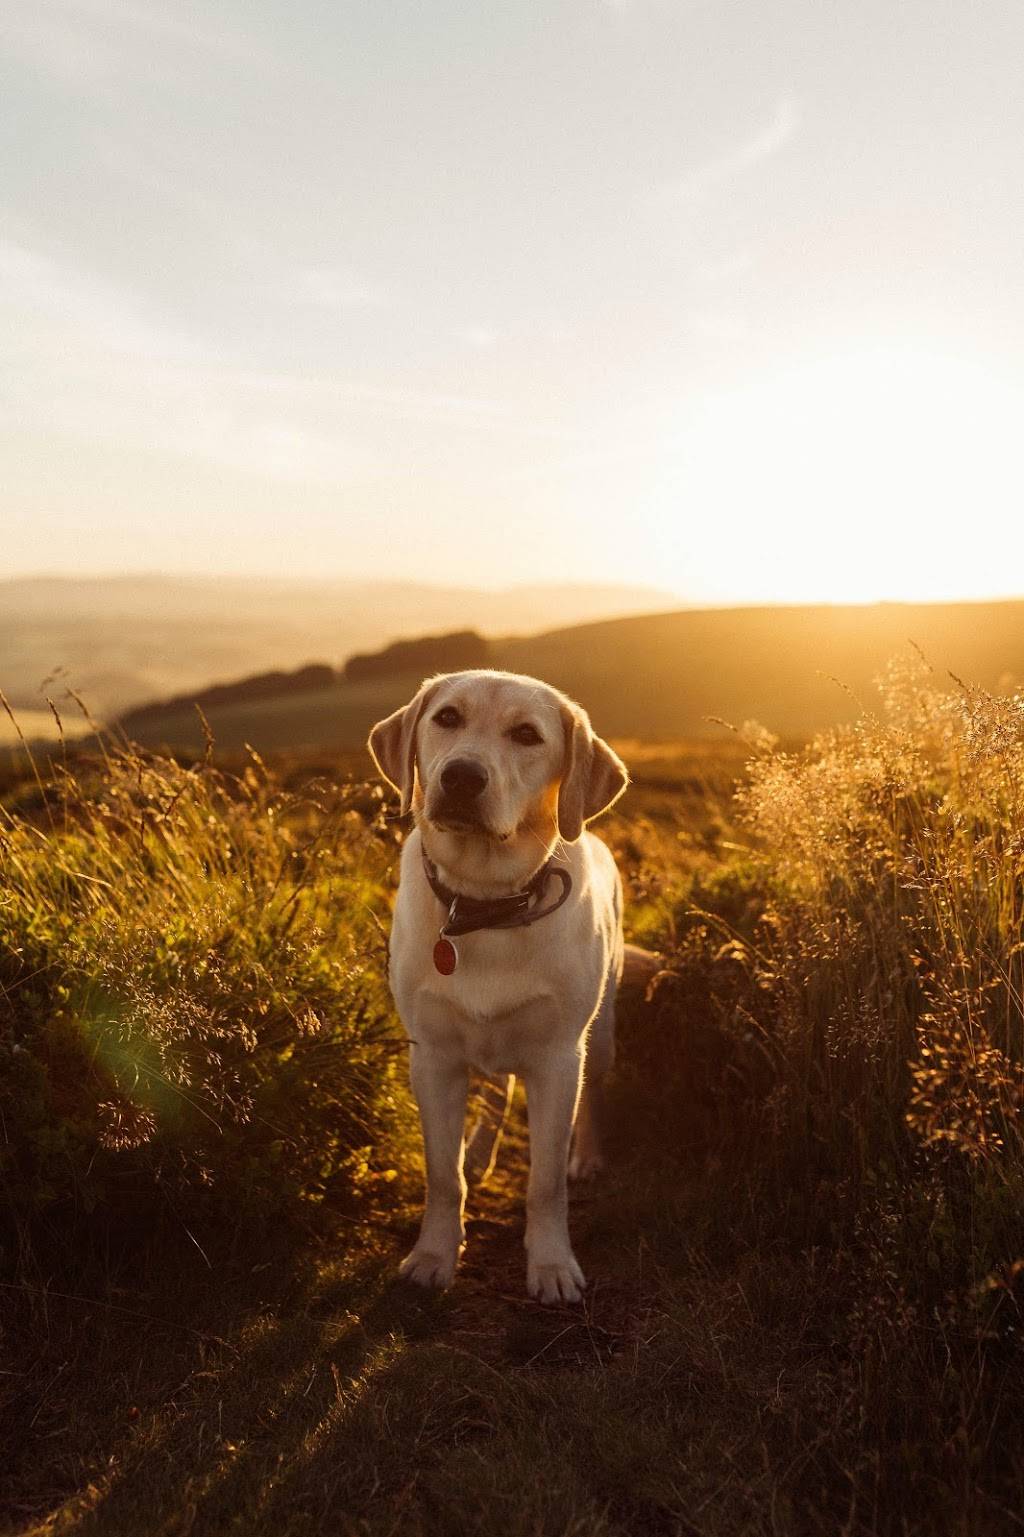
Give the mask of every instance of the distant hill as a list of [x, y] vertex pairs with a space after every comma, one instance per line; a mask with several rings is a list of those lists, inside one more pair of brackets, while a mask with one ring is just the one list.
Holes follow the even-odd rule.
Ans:
[[252, 704], [297, 695], [309, 695], [339, 684], [356, 684], [402, 677], [411, 672], [426, 673], [492, 665], [491, 643], [472, 630], [394, 642], [376, 652], [352, 656], [340, 670], [316, 662], [291, 671], [273, 670], [135, 707], [118, 717], [116, 725], [127, 734], [135, 737], [153, 721], [159, 726], [166, 717], [196, 712], [197, 707], [206, 715], [227, 706]]
[[359, 654], [348, 659], [340, 676], [344, 683], [355, 683], [419, 671], [425, 675], [441, 671], [450, 672], [492, 666], [492, 645], [473, 630], [467, 630], [436, 636], [430, 636], [396, 642], [372, 654]]
[[0, 687], [19, 710], [46, 710], [39, 685], [58, 668], [63, 678], [48, 689], [58, 698], [64, 680], [82, 692], [94, 714], [106, 720], [134, 706], [273, 670], [290, 670], [315, 660], [337, 667], [352, 654], [435, 631], [472, 628], [486, 635], [531, 632], [554, 625], [664, 608], [673, 599], [655, 589], [594, 584], [512, 587], [497, 591], [388, 582], [347, 581], [308, 583], [228, 578], [204, 579], [156, 575], [101, 578], [29, 578], [0, 581]]
[[506, 644], [504, 666], [535, 673], [590, 703], [608, 734], [663, 739], [711, 730], [704, 718], [712, 714], [737, 725], [754, 718], [782, 736], [800, 736], [855, 717], [860, 709], [879, 705], [875, 681], [891, 658], [917, 645], [946, 686], [949, 672], [996, 691], [1024, 679], [1024, 600], [988, 603], [768, 607], [678, 612], [581, 626]]
[[[947, 670], [994, 690], [1024, 677], [1024, 601], [974, 604], [759, 608], [666, 612], [580, 625], [490, 642], [491, 665], [533, 674], [563, 688], [587, 706], [601, 732], [612, 737], [664, 741], [719, 732], [706, 717], [718, 716], [738, 725], [754, 718], [784, 737], [800, 736], [853, 717], [860, 707], [878, 704], [873, 682], [890, 658], [916, 644], [945, 683]], [[249, 742], [261, 750], [292, 749], [345, 750], [361, 745], [372, 722], [408, 698], [428, 668], [416, 666], [411, 671], [257, 701], [239, 701], [208, 712], [219, 746], [229, 751]], [[200, 730], [192, 710], [153, 714], [137, 734], [146, 744], [200, 745]]]
[[136, 707], [119, 718], [119, 724], [130, 733], [151, 720], [158, 721], [167, 715], [198, 707], [206, 713], [231, 704], [264, 701], [291, 694], [305, 695], [328, 688], [339, 681], [341, 675], [328, 665], [313, 663], [289, 672], [275, 670], [246, 677], [233, 683], [217, 684], [205, 689]]

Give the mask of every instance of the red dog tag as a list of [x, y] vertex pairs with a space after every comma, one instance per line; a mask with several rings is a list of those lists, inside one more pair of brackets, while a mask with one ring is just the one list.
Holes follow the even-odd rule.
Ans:
[[452, 942], [446, 937], [441, 937], [435, 944], [433, 951], [433, 958], [436, 970], [443, 975], [447, 976], [452, 974], [457, 967], [458, 957], [456, 949]]

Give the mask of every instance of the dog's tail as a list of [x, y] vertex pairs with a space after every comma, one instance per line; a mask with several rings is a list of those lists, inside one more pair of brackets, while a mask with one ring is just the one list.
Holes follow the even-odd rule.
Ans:
[[645, 989], [655, 976], [664, 966], [663, 958], [659, 954], [636, 945], [627, 943], [624, 948], [624, 962], [621, 980], [623, 986]]

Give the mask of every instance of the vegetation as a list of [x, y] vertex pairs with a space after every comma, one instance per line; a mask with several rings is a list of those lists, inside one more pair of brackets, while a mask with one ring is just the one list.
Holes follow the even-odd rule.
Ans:
[[392, 846], [380, 823], [380, 792], [311, 781], [298, 794], [279, 788], [255, 755], [237, 774], [215, 767], [208, 756], [189, 767], [112, 747], [95, 767], [58, 765], [49, 784], [36, 776], [8, 797], [0, 816], [0, 1112], [3, 1118], [4, 1256], [19, 1278], [36, 1274], [72, 1242], [77, 1266], [84, 1247], [122, 1248], [176, 1220], [201, 1252], [201, 1227], [278, 1220], [304, 1204], [344, 1200], [375, 1179], [386, 1179], [397, 1099], [394, 1038], [388, 1027], [380, 915], [374, 911]]
[[495, 1184], [472, 1197], [468, 1250], [455, 1288], [443, 1299], [412, 1295], [390, 1279], [414, 1228], [418, 1189], [412, 1120], [383, 991], [381, 919], [399, 834], [366, 786], [279, 781], [259, 763], [187, 765], [125, 752], [8, 789], [0, 845], [0, 1020], [6, 1056], [0, 1167], [7, 1185], [4, 1511], [10, 1533], [404, 1533], [617, 1534], [1001, 1534], [1018, 1528], [1024, 1503], [1022, 1024], [1024, 861], [1024, 698], [938, 684], [922, 665], [890, 668], [878, 710], [795, 751], [751, 727], [725, 748], [632, 749], [637, 786], [605, 828], [627, 878], [630, 936], [661, 948], [665, 964], [647, 999], [624, 1000], [614, 1107], [615, 1172], [573, 1203], [575, 1245], [592, 1282], [585, 1308], [543, 1311], [525, 1299], [519, 1206], [524, 1130], [519, 1120]]

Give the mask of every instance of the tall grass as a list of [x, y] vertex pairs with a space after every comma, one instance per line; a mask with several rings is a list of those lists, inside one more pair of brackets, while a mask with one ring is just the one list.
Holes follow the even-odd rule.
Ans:
[[[122, 1241], [128, 1306], [174, 1328], [148, 1411], [152, 1360], [141, 1347], [119, 1383], [126, 1296], [81, 1281], [43, 1327], [22, 1328], [7, 1424], [55, 1425], [20, 1457], [17, 1487], [39, 1512], [72, 1512], [80, 1489], [97, 1508], [80, 1529], [134, 1534], [141, 1486], [167, 1530], [311, 1533], [338, 1523], [361, 1533], [478, 1531], [496, 1511], [509, 1531], [773, 1533], [773, 1537], [1015, 1531], [1024, 1505], [1024, 1022], [1024, 699], [942, 681], [914, 658], [889, 669], [876, 710], [793, 751], [756, 732], [738, 797], [721, 794], [737, 763], [658, 771], [604, 827], [625, 874], [629, 935], [659, 946], [665, 963], [646, 1004], [623, 1000], [616, 1090], [618, 1157], [609, 1188], [574, 1205], [575, 1236], [595, 1285], [581, 1314], [540, 1321], [521, 1297], [521, 1245], [506, 1186], [487, 1196], [452, 1298], [438, 1307], [386, 1287], [411, 1218], [393, 1174], [410, 1161], [403, 1063], [385, 995], [382, 927], [396, 842], [375, 791], [314, 782], [290, 792], [254, 757], [232, 774], [206, 757], [190, 767], [125, 748], [23, 777], [0, 814], [0, 1162], [7, 1207], [6, 1268], [42, 1283]], [[270, 1268], [259, 1236], [273, 1218], [352, 1210], [377, 1197], [349, 1245], [311, 1247], [305, 1290], [294, 1285], [296, 1255]], [[152, 1278], [173, 1251], [192, 1265], [189, 1296], [204, 1299], [202, 1338], [170, 1311]], [[210, 1251], [218, 1285], [196, 1288], [192, 1238]], [[111, 1310], [94, 1337], [78, 1320], [95, 1296]], [[55, 1445], [70, 1448], [51, 1485], [42, 1476]], [[131, 1269], [134, 1239], [156, 1234], [145, 1263]], [[238, 1263], [208, 1246], [238, 1232]]]
[[209, 752], [192, 766], [108, 744], [96, 761], [56, 759], [47, 774], [35, 770], [0, 810], [0, 1167], [5, 1212], [7, 1271], [26, 1266], [47, 1242], [74, 1264], [95, 1241], [125, 1243], [162, 1220], [179, 1221], [201, 1243], [197, 1221], [221, 1233], [243, 1219], [251, 1225], [331, 1199], [343, 1203], [390, 1176], [401, 1079], [383, 980], [384, 876], [394, 850], [376, 790], [312, 782], [296, 795], [284, 792], [254, 753], [235, 774], [213, 764]]
[[[776, 1485], [814, 1530], [971, 1532], [1015, 1530], [1024, 1495], [1024, 1126], [1024, 694], [995, 695], [936, 674], [914, 655], [891, 665], [881, 682], [879, 708], [793, 752], [759, 742], [738, 795], [724, 858], [694, 868], [666, 923], [666, 969], [655, 985], [650, 1012], [627, 1017], [619, 1088], [630, 1136], [645, 1128], [644, 1158], [659, 1160], [651, 1197], [662, 1254], [672, 1244], [671, 1221], [689, 1225], [685, 1242], [737, 1276], [759, 1331], [778, 1326], [802, 1332], [803, 1354], [777, 1363], [787, 1382], [788, 1426], [772, 1444], [794, 1470]], [[695, 1166], [704, 1197], [669, 1203], [673, 1182], [687, 1189]]]
[[903, 1154], [911, 1146], [967, 1163], [985, 1183], [1017, 1182], [1022, 1171], [1021, 1064], [1024, 1054], [1024, 696], [996, 696], [962, 685], [940, 690], [923, 660], [892, 664], [882, 684], [882, 710], [851, 729], [819, 738], [804, 755], [765, 753], [755, 761], [741, 802], [757, 848], [753, 861], [768, 896], [748, 963], [772, 1002], [778, 1109], [790, 1118], [791, 1132], [833, 1147], [846, 1171], [863, 1175], [877, 1157]]

